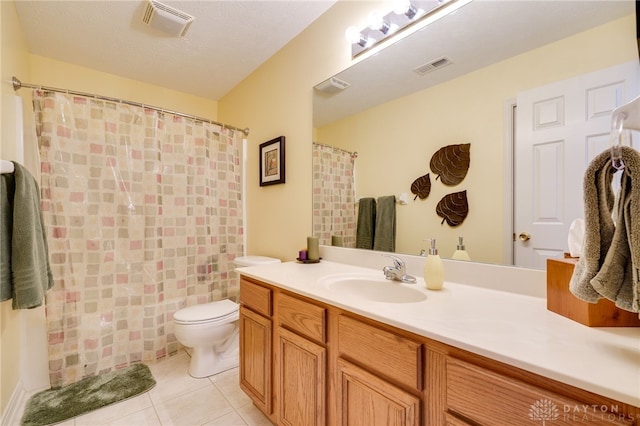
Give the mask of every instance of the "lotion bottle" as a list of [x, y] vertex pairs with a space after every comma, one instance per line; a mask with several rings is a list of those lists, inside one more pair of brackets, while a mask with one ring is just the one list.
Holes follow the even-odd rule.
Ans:
[[427, 290], [439, 290], [443, 287], [444, 281], [444, 268], [436, 246], [436, 239], [430, 239], [431, 244], [424, 266], [424, 279]]
[[464, 245], [462, 236], [459, 236], [459, 242], [455, 251], [452, 256], [452, 259], [471, 261], [470, 257], [467, 252]]

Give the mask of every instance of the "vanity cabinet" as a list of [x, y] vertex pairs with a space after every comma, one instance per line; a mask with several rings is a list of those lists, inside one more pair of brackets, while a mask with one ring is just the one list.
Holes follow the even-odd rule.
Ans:
[[345, 314], [337, 314], [337, 375], [336, 384], [337, 418], [336, 425], [419, 425], [421, 413], [420, 394], [422, 387], [422, 371], [423, 345], [400, 334], [378, 327]]
[[276, 296], [277, 347], [275, 354], [277, 370], [277, 401], [278, 411], [277, 420], [278, 424], [292, 426], [302, 425], [317, 426], [325, 425], [326, 381], [326, 348], [324, 347], [326, 331], [325, 323], [326, 309], [279, 292]]
[[326, 425], [326, 353], [326, 308], [287, 294], [265, 284], [241, 277], [240, 289], [240, 386], [251, 398], [256, 406], [275, 424], [295, 426], [302, 425]]
[[240, 299], [241, 303], [239, 320], [240, 346], [240, 388], [249, 395], [256, 406], [268, 416], [272, 414], [272, 330], [273, 330], [271, 317], [272, 311], [272, 290], [246, 280], [241, 280]]
[[640, 424], [640, 408], [621, 403], [494, 360], [381, 323], [324, 303], [245, 277], [241, 278], [240, 344], [240, 386], [275, 425], [342, 425], [507, 426], [529, 426], [533, 424], [574, 425], [579, 424], [619, 426]]

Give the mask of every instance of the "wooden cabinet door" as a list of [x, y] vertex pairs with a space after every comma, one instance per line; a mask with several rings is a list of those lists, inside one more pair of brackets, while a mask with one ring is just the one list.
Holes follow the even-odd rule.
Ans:
[[337, 397], [338, 401], [337, 408], [337, 421], [339, 425], [360, 426], [407, 426], [420, 424], [420, 399], [415, 396], [340, 358], [337, 361]]
[[271, 369], [272, 351], [272, 321], [246, 308], [241, 305], [240, 310], [240, 386], [252, 399], [255, 405], [267, 415], [272, 413], [272, 373]]
[[296, 426], [302, 425], [309, 426], [320, 426], [325, 424], [326, 378], [326, 352], [325, 348], [279, 326], [278, 331], [278, 347], [277, 356], [278, 378], [278, 421], [279, 425]]

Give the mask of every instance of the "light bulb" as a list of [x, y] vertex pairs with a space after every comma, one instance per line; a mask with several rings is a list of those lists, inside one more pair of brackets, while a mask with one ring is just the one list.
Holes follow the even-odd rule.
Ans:
[[394, 13], [401, 15], [405, 15], [407, 18], [412, 19], [414, 18], [418, 10], [412, 5], [410, 0], [397, 0], [394, 7]]
[[347, 41], [351, 44], [361, 44], [367, 42], [362, 40], [364, 39], [364, 38], [359, 29], [353, 26], [351, 26], [346, 29], [345, 33], [345, 37]]
[[390, 24], [385, 21], [384, 17], [380, 11], [374, 10], [369, 14], [368, 19], [368, 24], [369, 28], [382, 32], [383, 34], [387, 34], [390, 28]]

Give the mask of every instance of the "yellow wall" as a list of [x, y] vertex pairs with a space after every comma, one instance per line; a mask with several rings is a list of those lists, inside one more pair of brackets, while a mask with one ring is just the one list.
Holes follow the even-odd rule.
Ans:
[[[36, 55], [31, 55], [32, 82], [17, 76], [24, 82], [100, 95], [132, 101], [205, 118], [216, 120], [218, 107], [216, 101], [184, 93], [158, 86], [71, 64]], [[27, 91], [30, 89], [21, 89]]]
[[[30, 78], [29, 58], [25, 42], [13, 2], [3, 1], [0, 3], [1, 41], [1, 79], [2, 83], [1, 92], [2, 97], [0, 115], [1, 124], [0, 159], [9, 160], [17, 160], [17, 152], [15, 144], [16, 136], [15, 118], [16, 114], [14, 92], [10, 82], [13, 75], [19, 75], [26, 79]], [[20, 317], [18, 312], [11, 309], [11, 301], [7, 301], [0, 304], [0, 415], [4, 414], [6, 407], [19, 380]]]
[[[420, 176], [430, 172], [432, 187], [430, 196], [425, 200], [412, 201], [397, 208], [397, 252], [417, 254], [429, 245], [422, 239], [436, 237], [441, 256], [450, 257], [456, 248], [459, 235], [463, 235], [472, 260], [495, 263], [503, 263], [504, 219], [504, 103], [522, 91], [638, 58], [633, 36], [635, 17], [630, 16], [552, 44], [542, 47], [427, 90], [407, 96], [341, 120], [316, 130], [315, 141], [358, 152], [356, 163], [357, 196], [374, 196], [410, 193], [410, 184]], [[457, 186], [448, 187], [436, 181], [428, 166], [431, 157], [441, 146], [471, 142], [471, 166], [465, 180]], [[454, 228], [442, 224], [435, 210], [438, 202], [445, 194], [467, 190], [470, 212], [464, 223]]]
[[[339, 1], [302, 33], [224, 97], [219, 102], [219, 120], [231, 123], [239, 123], [252, 129], [248, 141], [247, 190], [247, 253], [277, 257], [283, 260], [293, 260], [300, 249], [306, 246], [306, 236], [311, 234], [311, 188], [312, 100], [313, 86], [350, 65], [350, 48], [344, 38], [344, 32], [347, 27], [363, 21], [369, 12], [375, 8], [371, 2]], [[286, 136], [286, 184], [259, 187], [258, 145], [281, 135]]]

